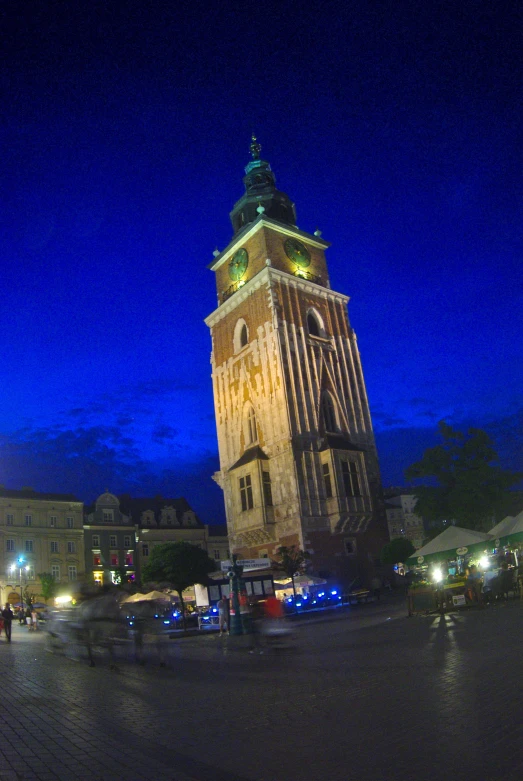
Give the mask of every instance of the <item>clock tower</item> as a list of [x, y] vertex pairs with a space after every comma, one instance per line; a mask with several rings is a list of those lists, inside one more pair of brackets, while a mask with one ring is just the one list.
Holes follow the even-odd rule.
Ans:
[[313, 235], [298, 229], [294, 204], [286, 194], [278, 190], [270, 165], [260, 157], [261, 148], [254, 135], [250, 149], [252, 158], [245, 170], [245, 192], [230, 213], [233, 230], [232, 240], [222, 252], [217, 252], [209, 268], [216, 273], [218, 306], [206, 319], [212, 338], [212, 374], [220, 467], [214, 478], [223, 489], [231, 551], [243, 558], [272, 557], [280, 545], [295, 545], [309, 552], [314, 573], [347, 581], [368, 574], [388, 537], [382, 500], [378, 461], [356, 336], [350, 325], [347, 311], [348, 297], [331, 289], [325, 253], [329, 245], [317, 230]]

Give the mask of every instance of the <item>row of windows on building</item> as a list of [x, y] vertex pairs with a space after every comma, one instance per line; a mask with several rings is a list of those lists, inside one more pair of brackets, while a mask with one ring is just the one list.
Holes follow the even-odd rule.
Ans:
[[[23, 567], [22, 578], [23, 576], [23, 581], [32, 581], [36, 580], [34, 566], [32, 565], [27, 565]], [[69, 581], [77, 581], [78, 570], [76, 565], [67, 565], [67, 576]], [[59, 582], [61, 578], [61, 567], [57, 564], [52, 564], [50, 567], [50, 572], [54, 579]], [[18, 577], [18, 568], [14, 569], [13, 576], [16, 571], [16, 577]]]
[[[49, 517], [49, 528], [58, 528], [59, 524], [59, 520], [58, 517], [53, 515]], [[65, 518], [66, 524], [66, 528], [70, 529], [75, 528], [74, 517], [70, 516]], [[33, 523], [33, 518], [32, 514], [24, 514], [24, 525], [30, 527]], [[6, 525], [10, 526], [14, 525], [14, 514], [10, 513], [6, 513]]]
[[[109, 555], [109, 563], [111, 567], [119, 567], [121, 562], [120, 556], [118, 552], [111, 552]], [[134, 566], [134, 554], [130, 551], [125, 554], [123, 560], [126, 567], [130, 567]], [[102, 562], [102, 558], [101, 554], [93, 553], [93, 566], [99, 568], [103, 566]]]
[[[34, 553], [34, 541], [29, 539], [23, 541], [22, 551], [26, 553]], [[14, 539], [6, 539], [6, 551], [10, 553], [16, 553], [16, 543]], [[67, 554], [77, 554], [77, 544], [73, 541], [67, 541], [66, 546]], [[50, 554], [60, 554], [60, 543], [57, 541], [50, 541]], [[133, 565], [133, 553], [130, 549], [125, 554], [125, 565]], [[92, 548], [99, 548], [100, 544], [100, 538], [97, 534], [92, 536]], [[149, 555], [149, 543], [142, 543], [142, 554], [145, 558]], [[111, 564], [117, 566], [119, 554], [116, 552], [111, 552]], [[100, 565], [100, 553], [93, 553], [93, 562], [96, 567]], [[131, 548], [131, 537], [126, 535], [124, 538], [124, 548]], [[113, 548], [117, 547], [117, 540], [116, 536], [111, 536], [109, 542], [109, 546]], [[221, 560], [221, 553], [220, 549], [214, 549], [213, 554], [215, 560]], [[272, 505], [272, 498], [270, 502]]]
[[[131, 535], [124, 535], [123, 542], [123, 547], [129, 549], [132, 547], [132, 539]], [[100, 535], [94, 534], [92, 536], [92, 548], [100, 548]], [[109, 547], [113, 548], [117, 547], [117, 535], [109, 535]]]
[[[22, 551], [29, 553], [34, 553], [34, 541], [31, 539], [25, 539], [22, 544]], [[6, 539], [6, 551], [11, 553], [16, 551], [16, 541], [13, 539]], [[77, 553], [77, 544], [73, 541], [68, 541], [66, 544], [66, 549], [68, 554], [73, 554]], [[50, 541], [50, 552], [56, 554], [60, 553], [60, 543], [56, 541]]]
[[[345, 496], [350, 497], [357, 497], [362, 496], [358, 471], [358, 466], [355, 462], [347, 461], [341, 461], [341, 465], [343, 485]], [[239, 478], [239, 487], [241, 506], [242, 511], [246, 511], [253, 508], [254, 504], [253, 499], [252, 482], [251, 475], [247, 475]], [[269, 507], [273, 506], [271, 481], [269, 472], [264, 470], [262, 473], [262, 485], [264, 501], [265, 506]], [[326, 498], [333, 498], [333, 493], [332, 482], [329, 464], [325, 463], [322, 467]]]

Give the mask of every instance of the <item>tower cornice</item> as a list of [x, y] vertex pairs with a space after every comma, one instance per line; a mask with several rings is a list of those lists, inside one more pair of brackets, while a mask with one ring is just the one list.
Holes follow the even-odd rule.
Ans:
[[253, 236], [260, 230], [264, 228], [269, 228], [287, 237], [299, 236], [312, 246], [324, 250], [332, 245], [323, 239], [303, 231], [296, 227], [285, 225], [264, 215], [260, 215], [254, 222], [245, 227], [242, 231], [238, 233], [224, 250], [219, 253], [207, 267], [212, 271], [216, 271], [231, 257], [235, 250]]
[[229, 298], [208, 316], [204, 321], [208, 327], [212, 328], [221, 320], [232, 312], [254, 292], [263, 286], [277, 280], [288, 287], [292, 287], [305, 293], [311, 293], [323, 299], [345, 305], [350, 301], [350, 297], [295, 275], [284, 272], [267, 265]]

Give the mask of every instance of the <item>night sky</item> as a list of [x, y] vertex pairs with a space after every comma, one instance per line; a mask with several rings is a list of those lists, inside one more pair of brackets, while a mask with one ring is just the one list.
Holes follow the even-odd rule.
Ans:
[[493, 434], [505, 466], [522, 469], [522, 189], [521, 185], [522, 19], [519, 3], [471, 2], [224, 2], [73, 2], [5, 3], [0, 18], [3, 39], [0, 84], [3, 97], [0, 221], [1, 307], [0, 482], [9, 487], [74, 493], [88, 503], [105, 490], [143, 495], [185, 496], [206, 523], [224, 520], [222, 494], [210, 478], [218, 466], [210, 368], [210, 336], [203, 320], [216, 306], [214, 275], [207, 268], [215, 248], [223, 249], [233, 236], [228, 213], [243, 192], [242, 177], [253, 129], [282, 189], [296, 202], [299, 228], [312, 233], [318, 226], [332, 246], [327, 255], [333, 288], [350, 296], [349, 315], [358, 337], [385, 485], [403, 483], [403, 469], [436, 441], [437, 421], [484, 427]]

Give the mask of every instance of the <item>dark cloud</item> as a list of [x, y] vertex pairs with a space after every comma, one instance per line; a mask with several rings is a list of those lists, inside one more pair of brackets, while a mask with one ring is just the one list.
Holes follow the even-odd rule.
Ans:
[[116, 421], [117, 425], [123, 428], [124, 427], [132, 425], [135, 421], [135, 418], [131, 416], [127, 416], [123, 415], [119, 417], [118, 417]]
[[166, 424], [159, 424], [153, 430], [151, 435], [154, 442], [161, 444], [163, 444], [168, 441], [175, 439], [178, 434], [178, 430]]
[[[142, 458], [133, 439], [122, 434], [117, 426], [81, 427], [75, 430], [53, 427], [32, 429], [26, 428], [9, 435], [0, 435], [0, 461], [2, 465], [3, 483], [10, 488], [32, 487], [38, 491], [75, 494], [82, 501], [90, 503], [107, 488], [116, 494], [127, 493], [136, 496], [152, 496], [159, 493], [171, 498], [185, 496], [204, 522], [225, 522], [222, 492], [212, 479], [212, 475], [219, 467], [217, 454], [207, 452], [189, 462], [181, 455], [167, 467], [164, 461], [148, 461]], [[156, 432], [166, 438], [176, 436], [175, 429], [169, 426], [158, 426]]]

